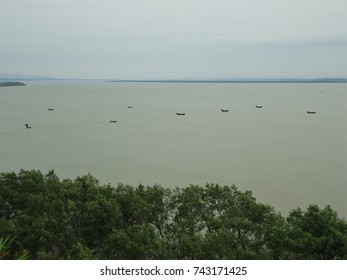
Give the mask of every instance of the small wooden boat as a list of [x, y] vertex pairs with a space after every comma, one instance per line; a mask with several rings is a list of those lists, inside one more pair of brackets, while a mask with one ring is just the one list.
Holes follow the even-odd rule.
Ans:
[[226, 109], [221, 109], [222, 112], [228, 112], [230, 110]]
[[54, 109], [52, 108], [47, 109], [50, 111], [54, 111]]
[[262, 108], [262, 106], [260, 105], [256, 105], [256, 108]]
[[308, 115], [309, 114], [316, 114], [316, 111], [306, 111]]
[[185, 115], [185, 113], [178, 113], [177, 111], [176, 115]]
[[108, 122], [112, 123], [116, 123], [118, 121], [115, 120], [111, 120]]
[[132, 106], [127, 106], [127, 108], [131, 109], [132, 108], [134, 107]]
[[25, 128], [31, 129], [30, 128], [32, 127], [27, 124], [25, 124]]

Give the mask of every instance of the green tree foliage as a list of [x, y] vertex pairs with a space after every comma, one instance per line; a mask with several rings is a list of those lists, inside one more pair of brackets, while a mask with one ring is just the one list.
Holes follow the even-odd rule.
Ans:
[[296, 257], [300, 259], [347, 259], [347, 225], [345, 221], [339, 218], [336, 212], [332, 210], [330, 206], [326, 206], [324, 209], [320, 209], [317, 205], [310, 205], [305, 213], [300, 209], [292, 210], [287, 220], [290, 227], [291, 245]]
[[14, 238], [10, 239], [9, 235], [7, 238], [0, 237], [0, 260], [9, 259], [13, 259], [24, 260], [28, 258], [27, 252], [23, 251], [24, 252], [20, 252], [16, 251], [16, 254], [13, 254], [13, 250], [12, 250]]
[[0, 258], [17, 259], [27, 251], [29, 259], [347, 259], [347, 222], [328, 206], [322, 209], [315, 205], [309, 206], [307, 210], [295, 209], [285, 218], [268, 205], [258, 203], [250, 191], [242, 192], [234, 186], [223, 186], [216, 184], [209, 184], [203, 187], [194, 185], [184, 188], [168, 189], [159, 185], [134, 187], [121, 184], [116, 186], [102, 185], [90, 174], [72, 180], [66, 179], [61, 181], [52, 170], [45, 175], [35, 170], [28, 171], [22, 170], [17, 174], [13, 172], [0, 173]]

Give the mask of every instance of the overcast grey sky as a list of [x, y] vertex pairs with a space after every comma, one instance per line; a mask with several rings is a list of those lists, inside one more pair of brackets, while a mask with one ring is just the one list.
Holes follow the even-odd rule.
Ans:
[[347, 0], [341, 0], [0, 0], [0, 72], [34, 75], [44, 75], [67, 78], [161, 79], [168, 78], [204, 79], [243, 78], [330, 77], [347, 77]]

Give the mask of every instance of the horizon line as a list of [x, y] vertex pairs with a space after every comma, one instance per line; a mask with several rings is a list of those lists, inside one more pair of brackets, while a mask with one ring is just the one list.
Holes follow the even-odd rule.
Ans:
[[[25, 81], [34, 80], [98, 80], [106, 82], [164, 82], [173, 83], [177, 82], [194, 83], [238, 83], [257, 82], [261, 83], [268, 82], [276, 83], [284, 82], [282, 83], [295, 82], [309, 82], [346, 83], [347, 81], [347, 77], [328, 77], [306, 78], [297, 78], [293, 77], [289, 78], [273, 78], [269, 77], [265, 78], [163, 78], [159, 79], [155, 78], [133, 79], [129, 79], [89, 78], [60, 78], [45, 76], [39, 76], [20, 75], [14, 74], [0, 73], [0, 81], [27, 80]], [[9, 77], [2, 77], [1, 78], [1, 74], [7, 74]]]
[[112, 79], [104, 80], [104, 82], [152, 82], [175, 83], [181, 83], [179, 82], [188, 83], [247, 83], [251, 82], [256, 83], [293, 83], [297, 82], [306, 83], [314, 82], [319, 83], [319, 82], [324, 83], [347, 83], [347, 78], [236, 78], [234, 79]]

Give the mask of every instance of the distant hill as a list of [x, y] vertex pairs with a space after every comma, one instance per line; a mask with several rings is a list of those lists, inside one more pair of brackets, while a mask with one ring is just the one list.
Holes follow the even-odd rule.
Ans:
[[13, 86], [23, 86], [27, 85], [21, 82], [7, 81], [5, 82], [0, 82], [0, 87]]
[[51, 77], [45, 76], [34, 76], [26, 75], [14, 74], [4, 73], [0, 73], [0, 80], [4, 80], [8, 81], [13, 80], [49, 80], [56, 79]]

